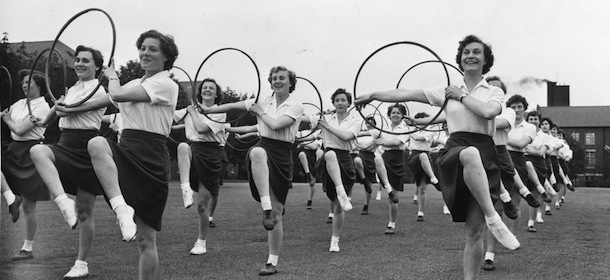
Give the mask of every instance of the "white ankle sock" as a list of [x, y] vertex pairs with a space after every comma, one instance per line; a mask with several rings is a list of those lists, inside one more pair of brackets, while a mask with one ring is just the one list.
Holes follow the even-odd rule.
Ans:
[[384, 188], [388, 193], [392, 192], [393, 188], [392, 189], [391, 185], [388, 185], [384, 186]]
[[109, 200], [111, 207], [114, 210], [112, 211], [116, 211], [117, 207], [124, 205], [127, 205], [125, 201], [123, 196], [121, 195], [119, 195]]
[[76, 260], [74, 266], [79, 267], [87, 267], [88, 265], [88, 263], [86, 261]]
[[328, 217], [333, 218], [334, 218], [334, 213], [329, 213]]
[[332, 241], [339, 242], [340, 237], [335, 236], [331, 236], [331, 243]]
[[205, 248], [206, 246], [206, 240], [201, 239], [197, 239], [197, 240], [196, 242], [201, 245]]
[[8, 190], [3, 193], [2, 194], [7, 202], [8, 205], [14, 204], [16, 197], [12, 191], [10, 190]]
[[339, 195], [343, 194], [347, 195], [343, 185], [337, 185], [339, 186], [335, 186], [335, 188], [337, 195]]
[[35, 241], [31, 240], [24, 240], [24, 243], [21, 249], [21, 250], [30, 251], [30, 252], [33, 251], [33, 242]]
[[182, 190], [189, 189], [190, 189], [190, 182], [184, 182], [186, 183], [181, 183], [180, 185]]
[[211, 216], [210, 215], [208, 219], [210, 222], [214, 220], [215, 219]]
[[528, 220], [528, 224], [527, 222], [528, 228], [530, 226], [534, 226], [534, 220]]
[[272, 265], [277, 266], [279, 256], [277, 255], [269, 254], [268, 260], [267, 263], [271, 263]]
[[492, 225], [498, 222], [499, 221], [501, 221], [501, 217], [499, 216], [497, 212], [494, 211], [494, 215], [490, 217], [485, 216], [486, 224], [488, 225]]
[[524, 198], [525, 197], [530, 194], [532, 193], [526, 188], [522, 188], [520, 189], [519, 190], [520, 196], [521, 194]]
[[485, 254], [485, 258], [483, 259], [488, 260], [494, 261], [495, 253], [487, 252]]
[[502, 192], [500, 195], [500, 200], [501, 198], [502, 202], [506, 203], [511, 201], [511, 198], [509, 193], [507, 192]]
[[263, 210], [272, 210], [272, 206], [270, 198], [270, 196], [263, 196], [261, 197], [260, 198], [261, 202], [261, 206]]
[[388, 227], [393, 228], [395, 228], [395, 222], [389, 222], [388, 225]]
[[537, 185], [539, 186], [536, 186], [537, 191], [541, 194], [545, 193], [546, 192], [543, 186], [541, 185]]
[[416, 215], [420, 216], [424, 216], [424, 213], [422, 211], [418, 211], [418, 214]]
[[68, 199], [67, 195], [65, 193], [63, 194], [62, 194], [58, 196], [54, 199], [54, 201], [58, 206], [64, 201]]

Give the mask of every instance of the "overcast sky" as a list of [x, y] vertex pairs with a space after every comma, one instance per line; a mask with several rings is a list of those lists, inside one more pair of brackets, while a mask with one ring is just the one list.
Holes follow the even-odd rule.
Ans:
[[[138, 57], [135, 42], [140, 33], [152, 28], [174, 36], [181, 54], [174, 65], [182, 67], [193, 77], [204, 58], [217, 49], [228, 47], [240, 49], [252, 56], [260, 70], [263, 95], [270, 92], [266, 77], [271, 66], [284, 65], [313, 82], [327, 100], [334, 90], [341, 87], [352, 91], [357, 71], [367, 56], [384, 45], [399, 41], [411, 41], [427, 46], [447, 62], [454, 64], [458, 42], [466, 35], [473, 33], [492, 45], [496, 60], [489, 74], [500, 76], [508, 85], [508, 94], [524, 94], [532, 105], [546, 105], [546, 86], [537, 82], [546, 79], [570, 86], [572, 106], [610, 105], [610, 94], [599, 84], [610, 76], [609, 1], [353, 1], [308, 0], [304, 1], [255, 1], [143, 0], [139, 1], [113, 0], [98, 1], [78, 0], [1, 0], [0, 32], [8, 32], [9, 42], [53, 40], [66, 21], [81, 10], [94, 7], [104, 9], [115, 21], [117, 36], [115, 60], [118, 66]], [[369, 60], [360, 77], [357, 93], [394, 88], [401, 75], [415, 63], [435, 58], [421, 47], [399, 45], [384, 50]], [[199, 78], [215, 77], [223, 87], [229, 86], [240, 91], [257, 92], [256, 72], [250, 61], [239, 52], [225, 51], [213, 56], [203, 67]], [[100, 13], [92, 12], [82, 16], [66, 29], [60, 40], [75, 49], [80, 43], [100, 49], [106, 58], [110, 55], [111, 31], [109, 21]], [[415, 88], [447, 83], [443, 69], [438, 64], [419, 67], [406, 76], [400, 87]], [[296, 88], [303, 101], [317, 103], [313, 89], [300, 80]], [[521, 84], [524, 77], [531, 77]]]

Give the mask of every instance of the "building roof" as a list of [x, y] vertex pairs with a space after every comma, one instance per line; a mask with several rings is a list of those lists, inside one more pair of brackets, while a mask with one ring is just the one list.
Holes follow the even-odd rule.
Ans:
[[548, 117], [560, 127], [610, 127], [610, 106], [558, 106], [554, 107], [538, 107], [537, 110], [544, 117]]
[[[7, 45], [11, 51], [16, 52], [22, 45], [25, 46], [26, 51], [30, 53], [35, 52], [39, 54], [46, 49], [50, 49], [54, 42], [51, 40], [49, 41], [45, 41], [19, 42], [7, 43]], [[74, 55], [75, 51], [60, 41], [59, 40], [55, 47], [55, 48], [60, 51], [61, 55], [68, 65], [72, 65], [74, 62]]]

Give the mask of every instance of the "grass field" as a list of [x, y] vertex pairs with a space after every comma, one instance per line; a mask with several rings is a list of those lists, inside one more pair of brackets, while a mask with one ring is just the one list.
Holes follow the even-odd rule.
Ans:
[[[388, 220], [387, 200], [372, 201], [368, 216], [360, 216], [364, 195], [364, 189], [357, 183], [353, 195], [354, 210], [348, 212], [340, 243], [341, 253], [328, 253], [331, 233], [331, 226], [325, 223], [329, 204], [318, 183], [313, 210], [305, 210], [308, 185], [296, 182], [288, 197], [284, 219], [284, 241], [278, 267], [278, 274], [268, 277], [272, 279], [462, 279], [463, 224], [451, 222], [449, 217], [441, 214], [442, 202], [441, 195], [432, 187], [428, 187], [428, 203], [424, 222], [416, 222], [417, 205], [412, 204], [413, 185], [406, 185], [406, 192], [400, 194], [399, 216], [395, 236], [383, 235]], [[197, 215], [195, 207], [183, 209], [178, 182], [171, 182], [170, 194], [163, 219], [163, 230], [158, 234], [159, 266], [156, 279], [259, 279], [258, 272], [267, 260], [267, 235], [261, 224], [261, 206], [251, 198], [248, 184], [241, 182], [227, 182], [221, 189], [219, 203], [215, 216], [216, 228], [211, 229], [207, 241], [208, 254], [190, 257], [189, 251], [197, 237]], [[479, 279], [610, 279], [610, 189], [580, 188], [569, 194], [561, 210], [553, 210], [553, 216], [543, 216], [545, 222], [536, 226], [538, 233], [526, 232], [526, 219], [521, 220], [521, 230], [515, 234], [523, 246], [517, 251], [499, 250], [496, 254], [496, 270], [491, 272], [481, 271]], [[34, 245], [35, 259], [13, 263], [10, 259], [22, 247], [24, 232], [22, 218], [16, 224], [12, 224], [4, 200], [1, 211], [0, 248], [0, 279], [60, 279], [72, 266], [77, 254], [78, 230], [69, 230], [55, 204], [49, 201], [38, 203], [38, 231]], [[89, 259], [90, 279], [137, 279], [138, 248], [135, 242], [123, 243], [112, 212], [101, 197], [97, 200], [94, 215], [97, 226], [96, 238]]]

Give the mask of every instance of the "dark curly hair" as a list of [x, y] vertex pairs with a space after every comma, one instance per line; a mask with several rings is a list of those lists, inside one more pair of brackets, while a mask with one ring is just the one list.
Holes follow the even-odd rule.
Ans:
[[142, 44], [145, 39], [150, 38], [158, 39], [160, 42], [160, 48], [163, 54], [166, 58], [163, 69], [168, 70], [172, 68], [174, 63], [177, 58], [178, 54], [179, 54], [177, 45], [175, 44], [174, 39], [171, 35], [165, 35], [155, 30], [150, 30], [141, 34], [136, 43], [137, 48], [140, 49]]
[[387, 112], [388, 117], [390, 117], [391, 113], [394, 108], [397, 108], [401, 113], [404, 117], [406, 114], [406, 110], [405, 106], [402, 105], [398, 103], [396, 103], [388, 107], [388, 111]]
[[424, 112], [420, 112], [418, 113], [413, 117], [417, 119], [419, 118], [423, 118], [431, 116], [430, 115]]
[[532, 116], [533, 116], [537, 117], [541, 124], [542, 120], [542, 116], [539, 112], [535, 111], [531, 111], [527, 113], [526, 120], [530, 119], [528, 118]]
[[462, 57], [462, 53], [464, 49], [468, 44], [473, 43], [479, 43], [483, 45], [484, 58], [486, 63], [483, 67], [482, 75], [488, 73], [490, 69], [494, 63], [494, 56], [490, 46], [474, 35], [467, 35], [463, 40], [459, 42], [458, 52], [456, 56], [456, 62], [459, 67], [459, 69], [463, 71], [461, 63]]
[[202, 98], [201, 96], [202, 92], [203, 84], [207, 82], [211, 82], [215, 84], [216, 88], [216, 96], [214, 100], [214, 104], [218, 105], [222, 101], [223, 97], [222, 91], [220, 86], [214, 79], [210, 78], [205, 78], [200, 84], [198, 88], [198, 92], [197, 99], [199, 102], [202, 102]]
[[32, 79], [35, 83], [38, 88], [39, 88], [40, 96], [46, 96], [48, 93], [46, 85], [46, 80], [44, 74], [38, 71], [31, 72], [31, 70], [27, 69], [23, 69], [18, 72], [19, 79], [22, 83], [25, 77], [30, 76], [30, 73], [32, 73]]
[[497, 81], [500, 83], [500, 87], [503, 91], [505, 95], [507, 93], [507, 89], [505, 85], [501, 79], [497, 76], [490, 76], [486, 78], [486, 80], [488, 83], [492, 81]]
[[104, 61], [103, 57], [100, 51], [92, 48], [81, 45], [80, 45], [76, 48], [74, 56], [76, 57], [81, 52], [86, 51], [91, 53], [92, 55], [95, 66], [99, 68], [95, 71], [95, 77], [97, 78], [101, 73], [103, 69], [103, 65]]
[[342, 88], [338, 88], [331, 96], [331, 102], [334, 103], [335, 97], [341, 94], [345, 94], [348, 102], [351, 106], [352, 102], [352, 94], [348, 92], [344, 89]]
[[525, 97], [522, 96], [518, 94], [511, 96], [506, 103], [507, 107], [511, 107], [512, 104], [520, 103], [524, 106], [524, 110], [527, 110], [529, 105]]
[[280, 71], [287, 71], [291, 85], [289, 89], [289, 93], [293, 92], [296, 86], [297, 81], [295, 72], [291, 70], [289, 70], [284, 66], [279, 65], [281, 66], [276, 66], [270, 69], [269, 75], [268, 77], [268, 81], [271, 85], [272, 82], [271, 79], [272, 74], [276, 73]]
[[540, 124], [541, 124], [545, 121], [548, 122], [549, 126], [549, 130], [552, 126], [553, 128], [554, 123], [553, 122], [550, 118], [546, 117], [544, 117], [540, 120]]

